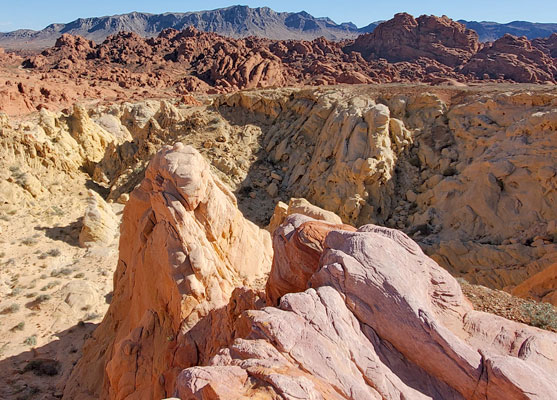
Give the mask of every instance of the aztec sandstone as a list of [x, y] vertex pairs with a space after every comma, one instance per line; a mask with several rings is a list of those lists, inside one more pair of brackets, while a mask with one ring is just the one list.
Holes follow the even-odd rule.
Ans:
[[556, 36], [533, 40], [506, 35], [490, 43], [480, 42], [477, 34], [449, 18], [401, 14], [356, 39], [333, 42], [322, 38], [311, 41], [230, 38], [191, 29], [166, 31], [148, 39], [132, 33], [119, 33], [98, 44], [80, 37], [63, 35], [53, 47], [31, 56], [0, 51], [0, 369], [0, 397], [10, 399], [351, 399], [552, 399], [557, 392], [557, 89]]

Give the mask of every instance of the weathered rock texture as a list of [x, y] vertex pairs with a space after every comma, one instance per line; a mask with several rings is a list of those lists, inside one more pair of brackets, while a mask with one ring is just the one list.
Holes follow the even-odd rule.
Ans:
[[267, 230], [272, 233], [274, 232], [276, 228], [282, 224], [287, 216], [293, 214], [300, 214], [305, 215], [317, 220], [326, 221], [338, 225], [342, 224], [341, 218], [333, 212], [322, 209], [312, 204], [304, 198], [291, 198], [288, 204], [279, 201], [275, 207], [274, 211], [268, 226], [267, 225]]
[[421, 57], [429, 58], [453, 67], [464, 63], [470, 59], [481, 47], [478, 36], [474, 31], [467, 29], [463, 24], [456, 22], [445, 16], [440, 18], [424, 15], [416, 19], [407, 13], [398, 13], [392, 19], [381, 24], [371, 33], [358, 37], [352, 46], [348, 47], [349, 50], [360, 52], [364, 58], [384, 58], [390, 62], [413, 61]]
[[[492, 288], [509, 290], [554, 263], [557, 255], [556, 172], [552, 156], [557, 145], [555, 136], [557, 95], [553, 89], [540, 87], [528, 91], [491, 88], [436, 88], [388, 86], [363, 88], [273, 89], [240, 92], [217, 97], [211, 105], [187, 105], [164, 101], [148, 101], [88, 109], [79, 106], [59, 115], [44, 109], [31, 121], [16, 123], [3, 117], [1, 143], [4, 169], [0, 173], [1, 197], [9, 203], [28, 203], [50, 194], [45, 188], [58, 176], [49, 172], [54, 169], [75, 177], [83, 168], [95, 181], [109, 188], [108, 199], [116, 201], [141, 182], [145, 165], [163, 145], [181, 141], [194, 146], [211, 162], [213, 172], [238, 194], [240, 210], [261, 226], [267, 225], [277, 202], [299, 197], [340, 216], [342, 221], [356, 226], [372, 222], [403, 230], [420, 243], [424, 251], [452, 273]], [[271, 230], [283, 220], [281, 216], [271, 223]]]
[[118, 219], [110, 207], [101, 196], [92, 190], [89, 190], [89, 194], [88, 203], [82, 223], [82, 228], [79, 237], [79, 242], [82, 247], [88, 247], [110, 243], [113, 241], [117, 233], [118, 225]]
[[[398, 93], [385, 89], [369, 94], [350, 91], [305, 90], [292, 92], [294, 97], [286, 100], [275, 92], [265, 91], [263, 96], [248, 92], [229, 95], [219, 99], [221, 110], [243, 110], [265, 116], [261, 121], [266, 158], [271, 159], [273, 170], [281, 171], [279, 197], [303, 197], [318, 206], [338, 214], [345, 223], [357, 225], [373, 222], [404, 230], [413, 236], [432, 257], [455, 275], [463, 275], [473, 282], [496, 288], [510, 288], [554, 263], [557, 247], [548, 228], [556, 217], [556, 172], [552, 156], [556, 146], [554, 110], [557, 98], [553, 91], [542, 93], [501, 93], [495, 94], [454, 91], [464, 96], [458, 98], [445, 92]], [[254, 173], [241, 184], [252, 189], [261, 183]]]
[[[191, 147], [178, 144], [173, 147], [165, 147], [151, 162], [142, 183], [131, 195], [125, 209], [121, 231], [119, 264], [115, 273], [113, 302], [103, 322], [87, 345], [84, 356], [77, 366], [65, 391], [65, 398], [161, 398], [173, 389], [176, 376], [183, 368], [203, 362], [231, 334], [227, 327], [244, 308], [254, 307], [258, 297], [257, 290], [263, 288], [271, 262], [271, 243], [269, 234], [243, 218], [230, 191], [210, 173], [208, 163]], [[207, 332], [215, 332], [216, 336], [207, 336]]]
[[[323, 249], [308, 283], [311, 288], [302, 293], [284, 294], [277, 308], [269, 307], [242, 314], [236, 340], [216, 355], [207, 366], [185, 369], [178, 378], [178, 395], [184, 399], [203, 398], [209, 393], [215, 393], [215, 398], [229, 398], [228, 392], [238, 397], [274, 392], [280, 398], [362, 398], [393, 399], [398, 398], [475, 399], [542, 398], [551, 397], [557, 388], [553, 379], [557, 366], [555, 347], [557, 335], [529, 327], [473, 310], [463, 296], [457, 283], [449, 274], [421, 252], [419, 246], [401, 232], [372, 225], [363, 226], [358, 231], [330, 230], [330, 225], [293, 214], [274, 238], [290, 241], [309, 224], [323, 227], [328, 233], [318, 230], [312, 237]], [[273, 264], [273, 270], [285, 268], [290, 271], [297, 261], [304, 265], [304, 260], [275, 247], [275, 261], [277, 256], [282, 260]], [[308, 250], [310, 257], [315, 249], [300, 249], [300, 254]]]
[[512, 290], [513, 295], [526, 298], [532, 298], [539, 301], [544, 301], [557, 306], [557, 264], [552, 264], [536, 274], [521, 283]]
[[203, 158], [191, 147], [178, 144], [163, 148], [151, 162], [140, 186], [132, 192], [124, 214], [118, 269], [115, 275], [115, 293], [109, 312], [84, 349], [84, 356], [75, 368], [64, 393], [65, 398], [109, 397], [119, 399], [178, 397], [182, 399], [280, 398], [387, 399], [401, 398], [468, 399], [548, 398], [557, 390], [553, 377], [557, 371], [557, 335], [473, 310], [452, 276], [424, 254], [419, 246], [402, 232], [369, 224], [357, 229], [318, 220], [292, 213], [275, 232], [273, 264], [266, 288], [267, 308], [260, 291], [269, 271], [271, 250], [268, 233], [247, 222], [236, 207], [235, 199], [211, 173]]

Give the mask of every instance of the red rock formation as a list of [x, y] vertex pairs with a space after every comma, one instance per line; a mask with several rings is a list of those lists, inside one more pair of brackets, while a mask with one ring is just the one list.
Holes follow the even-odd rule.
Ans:
[[532, 40], [532, 45], [538, 48], [551, 57], [555, 59], [557, 58], [557, 33], [553, 33], [552, 35], [546, 38], [540, 38]]
[[[502, 39], [478, 53], [481, 47], [476, 34], [446, 17], [422, 16], [416, 19], [407, 14], [397, 14], [395, 18], [382, 24], [371, 34], [362, 35], [354, 42], [334, 42], [321, 38], [311, 41], [280, 41], [254, 37], [234, 39], [189, 28], [182, 31], [166, 29], [158, 37], [146, 39], [135, 34], [122, 32], [109, 37], [100, 45], [79, 37], [64, 35], [57, 41], [56, 46], [26, 60], [23, 64], [28, 70], [25, 77], [15, 76], [19, 84], [30, 77], [40, 81], [47, 94], [23, 92], [18, 107], [28, 111], [42, 105], [67, 105], [78, 99], [141, 99], [146, 97], [181, 96], [189, 92], [224, 93], [247, 88], [285, 86], [382, 83], [393, 82], [409, 83], [422, 82], [433, 84], [448, 83], [452, 84], [487, 81], [542, 82], [555, 82], [555, 65], [553, 59], [544, 53], [552, 54], [555, 38], [537, 42], [535, 46], [525, 39]], [[14, 93], [0, 87], [0, 110], [12, 107]]]
[[542, 83], [548, 82], [557, 83], [557, 68], [552, 59], [541, 50], [533, 46], [531, 42], [525, 37], [517, 37], [507, 34], [486, 47], [475, 55], [470, 60], [460, 71], [465, 74], [474, 74], [479, 77], [487, 77], [492, 79], [511, 80], [517, 82]]
[[273, 237], [273, 247], [274, 251], [273, 266], [267, 282], [266, 291], [270, 304], [276, 305], [281, 296], [290, 293], [300, 292], [306, 289], [308, 280], [317, 270], [319, 263], [319, 259], [323, 251], [323, 243], [325, 238], [331, 230], [341, 229], [349, 231], [357, 230], [350, 225], [334, 224], [317, 220], [297, 214], [275, 230]]
[[445, 16], [441, 18], [423, 15], [416, 19], [406, 13], [399, 13], [392, 19], [377, 26], [373, 33], [362, 35], [356, 39], [353, 45], [345, 50], [359, 52], [366, 58], [371, 59], [384, 58], [390, 62], [409, 61], [414, 61], [422, 57], [431, 59], [452, 67], [459, 65], [471, 58], [481, 47], [477, 34], [463, 25]]

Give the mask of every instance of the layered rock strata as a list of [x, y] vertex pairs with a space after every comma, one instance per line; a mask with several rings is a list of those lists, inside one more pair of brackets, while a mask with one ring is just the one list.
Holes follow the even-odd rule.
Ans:
[[271, 243], [269, 234], [243, 218], [230, 191], [210, 173], [208, 164], [193, 148], [178, 144], [173, 147], [166, 147], [152, 160], [142, 183], [131, 195], [125, 209], [121, 230], [119, 263], [115, 273], [113, 302], [104, 320], [84, 349], [84, 356], [79, 362], [65, 391], [65, 398], [162, 398], [174, 388], [176, 376], [183, 368], [204, 362], [231, 333], [227, 327], [244, 308], [255, 306], [271, 265]]
[[[75, 368], [65, 389], [64, 398], [108, 397], [118, 399], [178, 397], [182, 399], [279, 398], [399, 398], [470, 399], [549, 398], [557, 389], [552, 378], [557, 372], [557, 335], [473, 310], [452, 276], [424, 254], [418, 245], [400, 231], [371, 225], [357, 229], [296, 214], [288, 215], [273, 237], [274, 255], [269, 277], [271, 251], [269, 234], [242, 218], [231, 193], [211, 174], [205, 160], [191, 147], [178, 144], [163, 148], [151, 162], [140, 186], [132, 193], [125, 209], [120, 246], [120, 260], [115, 276], [114, 299], [103, 322], [85, 346], [83, 358]], [[266, 281], [266, 294], [261, 290]]]

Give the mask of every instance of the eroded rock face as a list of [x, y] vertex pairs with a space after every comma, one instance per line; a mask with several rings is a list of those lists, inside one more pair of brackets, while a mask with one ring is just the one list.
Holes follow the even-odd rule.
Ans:
[[407, 13], [398, 13], [392, 19], [378, 25], [372, 33], [363, 35], [357, 38], [353, 45], [348, 47], [347, 50], [360, 52], [364, 58], [384, 58], [390, 62], [409, 61], [415, 61], [421, 57], [425, 57], [453, 67], [462, 64], [472, 57], [481, 47], [478, 36], [475, 32], [445, 16], [441, 17], [423, 15], [416, 19]]
[[[220, 342], [216, 336], [207, 336], [207, 332], [218, 332], [223, 338], [227, 337], [226, 325], [243, 309], [255, 307], [259, 297], [257, 290], [263, 288], [271, 262], [271, 244], [269, 234], [243, 218], [230, 191], [209, 172], [209, 166], [193, 148], [178, 143], [172, 148], [167, 146], [151, 161], [143, 182], [131, 195], [125, 209], [121, 231], [120, 258], [115, 275], [113, 302], [103, 322], [86, 346], [84, 356], [74, 371], [71, 383], [66, 386], [65, 398], [87, 397], [134, 398], [161, 398], [173, 388], [176, 375], [185, 367], [196, 365], [209, 356]], [[236, 300], [229, 306], [231, 297]]]
[[266, 229], [272, 233], [282, 224], [287, 216], [293, 214], [301, 214], [312, 218], [318, 220], [326, 221], [338, 225], [342, 224], [342, 219], [334, 213], [323, 209], [312, 204], [304, 198], [291, 198], [288, 204], [279, 201], [276, 206], [272, 217]]
[[552, 44], [548, 39], [547, 44], [538, 42], [548, 55], [534, 45], [525, 37], [517, 37], [507, 34], [491, 44], [485, 46], [481, 51], [474, 55], [467, 64], [463, 66], [461, 71], [465, 74], [473, 73], [477, 76], [484, 76], [494, 79], [509, 79], [518, 82], [543, 83], [557, 83], [557, 67], [552, 58]]
[[525, 298], [532, 298], [536, 300], [550, 303], [557, 306], [557, 264], [552, 264], [526, 280], [511, 290], [513, 295]]
[[557, 335], [474, 310], [451, 275], [423, 253], [419, 246], [401, 231], [368, 224], [358, 229], [296, 214], [289, 215], [274, 233], [273, 267], [269, 234], [242, 218], [234, 197], [212, 173], [200, 154], [191, 147], [179, 144], [164, 147], [152, 160], [139, 187], [133, 191], [125, 209], [120, 246], [120, 261], [115, 275], [114, 298], [107, 315], [84, 349], [84, 356], [74, 370], [65, 389], [64, 398], [160, 398], [175, 396], [183, 399], [276, 398], [401, 398], [470, 399], [549, 398], [557, 388], [552, 378], [557, 372]]
[[472, 282], [499, 289], [509, 289], [554, 263], [557, 248], [549, 226], [555, 218], [556, 174], [551, 155], [556, 145], [554, 132], [557, 99], [551, 89], [544, 93], [471, 93], [459, 98], [443, 97], [436, 93], [396, 93], [390, 89], [372, 95], [322, 90], [298, 90], [286, 104], [276, 92], [242, 93], [222, 96], [220, 108], [266, 116], [271, 122], [263, 127], [265, 149], [276, 170], [284, 170], [278, 196], [304, 197], [314, 204], [339, 215], [343, 221], [356, 226], [372, 222], [403, 230], [417, 240], [429, 255], [455, 275], [462, 275]]
[[89, 247], [99, 245], [108, 244], [112, 242], [117, 234], [119, 220], [110, 207], [101, 196], [92, 190], [89, 190], [88, 204], [83, 219], [83, 223], [81, 232], [79, 236], [79, 242], [82, 247]]
[[[311, 235], [322, 247], [321, 258], [314, 257], [315, 247], [298, 247], [299, 253], [292, 253], [284, 247], [276, 247], [272, 275], [276, 269], [290, 271], [298, 264], [303, 271], [308, 260], [316, 262], [304, 292], [284, 294], [278, 306], [244, 313], [238, 322], [236, 340], [210, 360], [208, 366], [186, 369], [178, 376], [177, 394], [184, 399], [202, 398], [209, 393], [220, 399], [229, 398], [228, 393], [255, 396], [270, 392], [280, 397], [317, 398], [405, 398], [469, 399], [544, 398], [552, 395], [557, 388], [552, 378], [557, 368], [555, 348], [557, 335], [473, 310], [461, 293], [459, 285], [449, 274], [421, 252], [419, 246], [401, 232], [367, 224], [356, 231], [334, 228], [327, 233]], [[282, 227], [290, 225], [296, 235], [306, 231], [308, 223], [327, 225], [292, 214]], [[270, 279], [268, 289], [275, 289]], [[277, 230], [274, 237], [284, 235]], [[223, 386], [221, 377], [228, 377]]]

